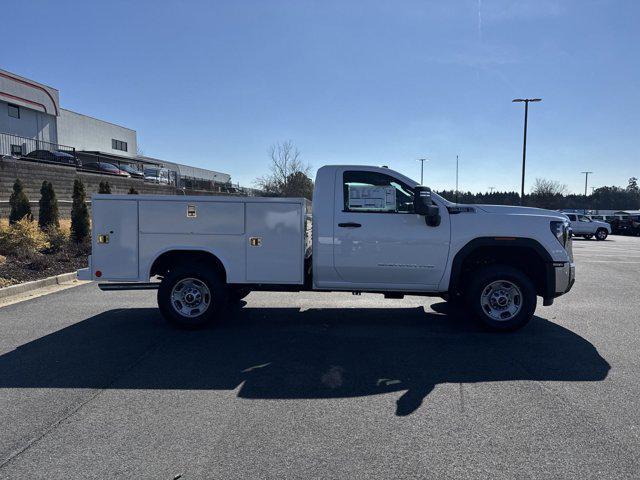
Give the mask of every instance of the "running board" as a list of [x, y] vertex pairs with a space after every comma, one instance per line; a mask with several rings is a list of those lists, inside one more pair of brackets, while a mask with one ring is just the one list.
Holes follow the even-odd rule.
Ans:
[[135, 282], [113, 282], [111, 283], [99, 283], [98, 286], [102, 291], [129, 290], [155, 290], [159, 288], [160, 283], [158, 282], [149, 283]]

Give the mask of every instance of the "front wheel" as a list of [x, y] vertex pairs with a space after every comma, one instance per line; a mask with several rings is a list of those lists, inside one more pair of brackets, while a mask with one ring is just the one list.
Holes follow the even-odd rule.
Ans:
[[162, 315], [169, 323], [180, 328], [191, 329], [200, 328], [220, 318], [223, 314], [227, 304], [228, 296], [226, 285], [219, 278], [216, 272], [208, 268], [196, 264], [181, 266], [171, 271], [163, 278], [158, 290], [158, 304]]
[[596, 239], [600, 241], [601, 241], [605, 240], [608, 236], [608, 231], [604, 228], [599, 228], [596, 232]]
[[492, 330], [503, 331], [512, 331], [523, 327], [533, 316], [536, 306], [536, 290], [530, 279], [518, 269], [505, 265], [491, 265], [480, 269], [474, 273], [474, 278], [467, 293], [467, 300], [472, 312], [482, 325]]

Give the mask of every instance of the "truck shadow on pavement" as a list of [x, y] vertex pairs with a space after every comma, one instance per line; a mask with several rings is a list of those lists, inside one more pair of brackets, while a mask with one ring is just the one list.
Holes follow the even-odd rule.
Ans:
[[202, 331], [178, 331], [166, 326], [156, 309], [120, 309], [105, 312], [30, 342], [0, 356], [0, 388], [171, 389], [238, 389], [238, 397], [253, 399], [319, 399], [367, 396], [391, 392], [404, 392], [396, 401], [395, 413], [402, 416], [415, 412], [437, 384], [531, 380], [535, 381], [582, 382], [604, 380], [610, 368], [591, 343], [571, 331], [537, 316], [521, 331], [509, 334], [486, 333], [460, 315], [448, 312], [442, 303], [433, 308], [443, 313], [426, 312], [421, 308], [346, 308], [301, 310], [294, 308], [246, 308], [233, 311], [229, 321]]

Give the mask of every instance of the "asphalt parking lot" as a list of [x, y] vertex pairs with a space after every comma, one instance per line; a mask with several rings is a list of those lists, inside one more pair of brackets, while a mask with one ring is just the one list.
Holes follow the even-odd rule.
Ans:
[[439, 299], [414, 297], [388, 301], [377, 295], [252, 293], [228, 323], [204, 331], [184, 332], [167, 328], [155, 308], [155, 292], [100, 292], [93, 283], [0, 308], [0, 478], [151, 478], [155, 479], [246, 478], [638, 478], [640, 470], [640, 238], [611, 237], [605, 242], [574, 240], [578, 280], [573, 290], [550, 307], [539, 307], [536, 318], [521, 332], [500, 335], [480, 331], [461, 314], [452, 314]]

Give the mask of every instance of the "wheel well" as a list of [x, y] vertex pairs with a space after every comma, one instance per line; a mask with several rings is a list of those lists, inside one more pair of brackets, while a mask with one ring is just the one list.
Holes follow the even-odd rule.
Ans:
[[487, 265], [502, 264], [511, 266], [520, 270], [529, 277], [535, 286], [537, 295], [546, 296], [548, 288], [548, 272], [547, 261], [536, 249], [530, 246], [520, 246], [487, 245], [477, 247], [459, 257], [454, 260], [455, 278], [452, 278], [452, 284], [450, 288], [453, 293], [458, 295], [463, 294], [473, 275], [474, 271]]
[[165, 276], [174, 266], [189, 263], [196, 263], [199, 265], [209, 265], [220, 275], [220, 279], [226, 282], [226, 270], [220, 259], [210, 252], [195, 250], [173, 250], [162, 253], [153, 263], [150, 270], [150, 277], [157, 276]]

